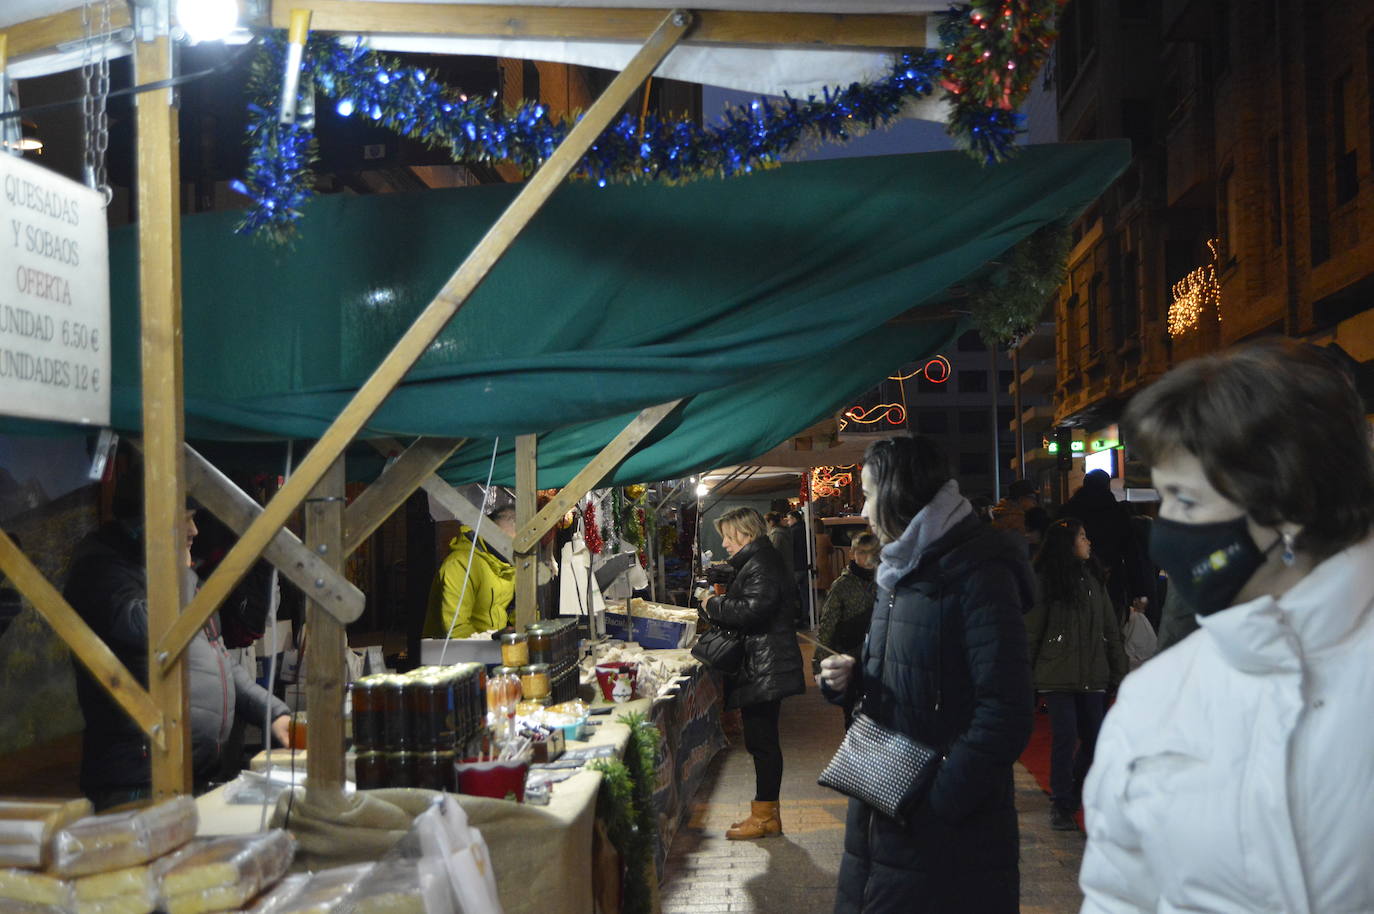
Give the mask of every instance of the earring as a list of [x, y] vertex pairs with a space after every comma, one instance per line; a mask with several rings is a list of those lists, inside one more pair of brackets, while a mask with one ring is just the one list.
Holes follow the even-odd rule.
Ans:
[[1283, 562], [1287, 567], [1291, 567], [1295, 562], [1296, 558], [1294, 548], [1295, 538], [1295, 534], [1291, 532], [1281, 532], [1281, 537], [1283, 545], [1283, 550], [1281, 556]]

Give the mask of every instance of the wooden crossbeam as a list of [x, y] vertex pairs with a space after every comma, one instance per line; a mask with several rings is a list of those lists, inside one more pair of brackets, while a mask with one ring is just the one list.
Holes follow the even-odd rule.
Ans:
[[[346, 624], [356, 620], [365, 609], [365, 595], [331, 564], [310, 549], [288, 529], [281, 528], [264, 549], [261, 557], [270, 563], [286, 578], [340, 622]], [[236, 534], [241, 535], [264, 509], [189, 445], [185, 445], [188, 492]]]
[[98, 683], [155, 743], [163, 742], [162, 714], [149, 695], [112, 651], [4, 532], [0, 530], [0, 570], [30, 602]]
[[297, 470], [235, 544], [169, 632], [159, 642], [160, 659], [167, 665], [179, 657], [194, 635], [252, 565], [269, 540], [291, 515], [475, 290], [607, 126], [692, 25], [691, 14], [677, 10], [668, 16], [621, 73], [615, 78], [551, 156], [530, 179], [432, 301], [418, 317], [302, 461]]
[[345, 556], [350, 555], [421, 486], [422, 482], [450, 457], [468, 439], [435, 438], [423, 437], [414, 441], [395, 461], [388, 464], [378, 478], [347, 507], [344, 518], [343, 550]]
[[[515, 501], [517, 529], [522, 529], [536, 517], [537, 495], [537, 435], [523, 435], [516, 438], [516, 484]], [[537, 569], [535, 563], [538, 538], [532, 542], [521, 546], [513, 539], [515, 575], [515, 604], [517, 628], [526, 628], [537, 616]]]
[[[306, 786], [314, 806], [328, 808], [342, 802], [345, 780], [344, 709], [347, 640], [344, 625], [313, 598], [307, 601], [306, 613], [309, 636], [306, 659], [306, 704], [310, 716], [307, 732]], [[307, 501], [305, 512], [305, 531], [308, 545], [338, 572], [343, 568], [342, 536], [345, 486], [344, 461], [341, 457], [330, 468]]]
[[[617, 41], [642, 41], [670, 11], [663, 9], [583, 8], [442, 3], [397, 3], [354, 0], [276, 0], [272, 3], [271, 24], [274, 28], [288, 28], [291, 9], [308, 8], [312, 13], [312, 28], [320, 31], [353, 33]], [[923, 14], [782, 13], [702, 10], [693, 12], [699, 21], [691, 36], [691, 43], [888, 48], [924, 46], [927, 42], [927, 17]]]
[[[76, 8], [16, 24], [4, 29], [9, 38], [8, 54], [11, 61], [18, 60], [30, 55], [57, 50], [61, 46], [84, 39], [85, 31], [82, 21], [82, 9]], [[111, 3], [109, 11], [111, 29], [117, 30], [129, 27], [131, 23], [129, 4]]]
[[541, 510], [527, 524], [521, 524], [514, 539], [516, 553], [529, 551], [552, 526], [585, 495], [599, 484], [680, 403], [680, 399], [644, 409]]
[[[486, 545], [508, 561], [513, 560], [512, 538], [495, 525], [480, 519], [482, 515], [482, 510], [441, 477], [432, 473], [420, 481], [419, 487], [425, 491], [461, 522], [475, 529], [481, 524], [481, 536]], [[390, 438], [368, 439], [382, 453], [388, 455], [401, 451], [399, 443]]]

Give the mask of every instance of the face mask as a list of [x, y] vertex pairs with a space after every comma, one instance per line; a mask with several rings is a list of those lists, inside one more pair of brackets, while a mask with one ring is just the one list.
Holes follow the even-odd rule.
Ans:
[[1232, 605], [1236, 594], [1264, 563], [1266, 553], [1259, 549], [1250, 535], [1246, 517], [1242, 516], [1233, 520], [1206, 524], [1188, 524], [1157, 518], [1151, 527], [1150, 554], [1155, 563], [1168, 574], [1170, 587], [1175, 588], [1188, 608], [1200, 615], [1209, 615]]

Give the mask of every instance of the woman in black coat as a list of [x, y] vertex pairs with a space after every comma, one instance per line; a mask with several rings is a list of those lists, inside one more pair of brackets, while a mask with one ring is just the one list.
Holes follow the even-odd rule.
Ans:
[[787, 577], [784, 560], [769, 540], [763, 518], [752, 508], [735, 508], [714, 520], [735, 575], [724, 594], [702, 599], [702, 613], [714, 625], [744, 633], [745, 655], [740, 671], [726, 677], [726, 709], [741, 709], [745, 746], [755, 761], [756, 793], [749, 816], [733, 825], [726, 833], [728, 839], [754, 839], [782, 833], [778, 804], [783, 767], [778, 728], [781, 699], [805, 691], [803, 663], [794, 628], [798, 602], [795, 586]]
[[928, 438], [893, 438], [869, 446], [862, 471], [866, 516], [884, 545], [878, 573], [878, 597], [861, 664], [847, 654], [825, 658], [821, 682], [832, 701], [861, 695], [862, 713], [937, 750], [944, 756], [925, 794], [915, 798], [902, 826], [858, 800], [850, 800], [836, 912], [1017, 912], [1019, 904], [1018, 835], [1012, 771], [1032, 729], [1032, 694], [1023, 614], [1033, 604], [1034, 584], [1022, 539], [982, 524], [949, 475], [943, 455]]

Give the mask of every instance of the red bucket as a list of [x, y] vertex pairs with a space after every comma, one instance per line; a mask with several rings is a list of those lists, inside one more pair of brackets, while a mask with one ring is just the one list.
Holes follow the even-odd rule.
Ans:
[[455, 763], [456, 781], [459, 793], [501, 799], [511, 799], [523, 803], [526, 777], [529, 769], [529, 762], [464, 760]]
[[631, 690], [631, 698], [636, 697], [637, 664], [632, 662], [621, 662], [598, 664], [595, 669], [597, 680], [604, 698], [608, 702], [614, 702], [613, 691], [617, 677], [622, 673], [628, 673]]

